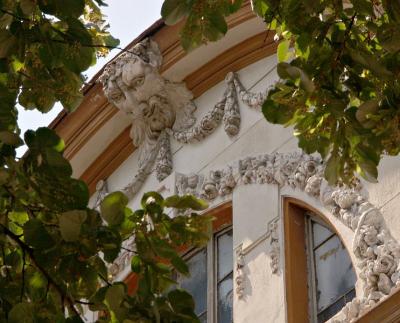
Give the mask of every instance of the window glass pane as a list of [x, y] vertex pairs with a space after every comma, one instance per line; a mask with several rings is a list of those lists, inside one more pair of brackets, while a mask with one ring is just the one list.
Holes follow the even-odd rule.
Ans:
[[232, 316], [233, 293], [233, 275], [232, 273], [218, 284], [218, 323], [233, 323]]
[[178, 282], [180, 287], [186, 290], [193, 296], [195, 303], [195, 312], [197, 315], [201, 314], [207, 310], [207, 254], [205, 248], [191, 257], [188, 261], [190, 276], [188, 277], [181, 275], [178, 276]]
[[318, 314], [318, 323], [323, 323], [330, 319], [332, 317], [337, 313], [344, 307], [346, 303], [345, 302], [344, 297], [341, 298]]
[[217, 238], [217, 242], [218, 268], [218, 282], [222, 279], [233, 270], [233, 244], [232, 229]]
[[199, 316], [199, 319], [201, 323], [207, 323], [207, 312], [204, 312], [203, 314]]
[[313, 239], [313, 244], [315, 248], [317, 246], [333, 234], [329, 229], [313, 221], [312, 220]]
[[315, 272], [316, 270], [317, 304], [318, 312], [324, 309], [346, 294], [349, 290], [353, 289], [355, 285], [356, 277], [350, 258], [345, 248], [342, 244], [339, 238], [335, 235], [315, 250]]

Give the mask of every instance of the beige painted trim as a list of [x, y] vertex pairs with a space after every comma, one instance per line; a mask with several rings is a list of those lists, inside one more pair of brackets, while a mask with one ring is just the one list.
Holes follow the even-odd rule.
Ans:
[[387, 298], [380, 302], [376, 305], [370, 310], [359, 318], [356, 322], [359, 323], [396, 323], [400, 322], [400, 289], [399, 289]]
[[98, 181], [108, 178], [114, 171], [117, 168], [124, 162], [126, 158], [134, 152], [136, 148], [133, 146], [132, 141], [129, 135], [130, 129], [130, 125], [122, 132], [118, 136], [102, 153], [86, 170], [81, 176], [80, 179], [84, 180], [88, 185], [90, 194], [94, 193], [96, 189], [96, 185]]

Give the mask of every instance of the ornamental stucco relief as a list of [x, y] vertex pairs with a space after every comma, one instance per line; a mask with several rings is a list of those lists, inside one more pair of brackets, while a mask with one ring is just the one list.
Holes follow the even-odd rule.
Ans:
[[195, 106], [192, 93], [187, 89], [184, 83], [171, 82], [160, 75], [159, 71], [162, 61], [162, 57], [157, 44], [149, 39], [145, 39], [107, 65], [100, 79], [102, 83], [104, 92], [108, 100], [127, 115], [132, 121], [130, 135], [135, 146], [139, 148], [139, 170], [135, 177], [124, 189], [125, 193], [132, 198], [136, 194], [155, 165], [157, 179], [161, 181], [171, 174], [173, 169], [170, 142], [171, 137], [184, 144], [196, 141], [200, 141], [209, 135], [222, 123], [227, 134], [231, 137], [238, 134], [241, 120], [238, 101], [240, 97], [250, 108], [259, 108], [266, 97], [262, 94], [254, 94], [246, 91], [235, 73], [228, 73], [226, 80], [227, 88], [221, 99], [197, 124], [194, 116]]
[[[196, 122], [193, 114], [196, 108], [192, 95], [183, 83], [176, 83], [165, 79], [159, 72], [162, 60], [161, 54], [156, 43], [147, 39], [108, 64], [101, 78], [105, 94], [109, 101], [131, 118], [132, 122], [131, 135], [133, 142], [139, 149], [139, 170], [132, 180], [123, 190], [131, 198], [137, 193], [150, 173], [155, 169], [158, 180], [163, 180], [173, 171], [172, 156], [170, 146], [171, 137], [183, 144], [200, 141], [212, 133], [222, 123], [225, 131], [229, 137], [237, 135], [240, 129], [240, 120], [239, 99], [251, 108], [259, 109], [266, 96], [262, 93], [255, 94], [244, 89], [236, 74], [230, 72], [226, 78], [227, 89], [222, 97], [201, 120]], [[303, 191], [316, 200], [354, 232], [353, 252], [357, 260], [363, 287], [362, 294], [346, 305], [340, 314], [333, 319], [334, 322], [349, 322], [391, 293], [400, 283], [400, 246], [393, 238], [387, 228], [380, 210], [370, 204], [360, 192], [360, 187], [331, 187], [323, 178], [323, 165], [320, 158], [299, 153], [287, 154], [274, 153], [251, 157], [247, 157], [225, 167], [211, 171], [205, 179], [199, 173], [181, 177], [181, 182], [177, 184], [178, 192], [194, 194], [210, 201], [231, 194], [237, 185], [246, 185], [256, 183], [286, 186]], [[273, 273], [279, 269], [279, 234], [275, 228], [274, 239], [271, 232], [271, 266]], [[243, 272], [243, 255], [238, 251], [237, 256], [237, 271]], [[236, 291], [239, 296], [243, 289], [243, 277], [238, 275]], [[128, 258], [121, 254], [121, 268]]]

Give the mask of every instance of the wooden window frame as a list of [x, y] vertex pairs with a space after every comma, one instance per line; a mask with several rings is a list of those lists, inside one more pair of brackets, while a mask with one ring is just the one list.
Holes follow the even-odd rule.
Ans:
[[283, 198], [283, 216], [284, 238], [285, 272], [285, 282], [287, 313], [287, 323], [308, 323], [310, 320], [310, 313], [312, 310], [312, 302], [310, 302], [310, 293], [308, 288], [309, 280], [309, 276], [307, 271], [309, 265], [307, 253], [307, 237], [306, 232], [307, 220], [306, 222], [307, 213], [311, 212], [327, 224], [334, 233], [343, 241], [333, 224], [320, 212], [303, 201], [290, 197]]
[[[217, 262], [215, 258], [218, 255], [215, 251], [215, 245], [214, 240], [217, 235], [233, 228], [232, 223], [232, 203], [228, 202], [221, 205], [205, 213], [205, 214], [213, 216], [215, 218], [212, 224], [212, 236], [206, 247], [207, 249], [207, 264], [213, 264], [213, 272], [210, 278], [207, 279], [207, 289], [208, 291], [212, 290], [212, 293], [208, 293], [207, 302], [207, 323], [217, 323], [217, 300], [216, 295], [217, 291], [216, 286], [215, 275], [217, 268]], [[137, 290], [138, 282], [137, 275], [134, 273], [130, 273], [125, 280], [124, 280], [128, 288], [128, 293], [132, 294]], [[194, 254], [195, 250], [191, 249], [181, 250], [181, 253], [189, 256]]]

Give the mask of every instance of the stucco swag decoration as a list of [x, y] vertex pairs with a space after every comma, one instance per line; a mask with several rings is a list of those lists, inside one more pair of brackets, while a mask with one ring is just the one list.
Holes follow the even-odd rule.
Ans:
[[[208, 178], [206, 178], [199, 194], [203, 199], [210, 200], [230, 194], [237, 185], [257, 184], [275, 184], [281, 187], [288, 186], [294, 189], [302, 190], [317, 200], [344, 224], [354, 232], [353, 252], [358, 262], [359, 274], [362, 284], [362, 295], [359, 295], [351, 302], [334, 318], [332, 322], [350, 322], [366, 311], [377, 302], [391, 294], [400, 284], [400, 246], [391, 235], [379, 210], [369, 202], [361, 193], [361, 185], [354, 188], [344, 187], [332, 187], [325, 180], [323, 174], [324, 166], [320, 158], [300, 153], [276, 153], [244, 158], [235, 163], [221, 169], [210, 171]], [[276, 259], [271, 259], [274, 263], [279, 264]], [[238, 286], [238, 290], [242, 290], [243, 286]], [[273, 256], [280, 255], [277, 251]], [[276, 244], [277, 234], [274, 243]]]
[[[126, 113], [132, 120], [131, 136], [134, 144], [140, 149], [139, 162], [139, 171], [124, 190], [131, 199], [138, 191], [155, 166], [157, 178], [161, 181], [173, 171], [170, 143], [171, 137], [184, 144], [202, 140], [209, 135], [222, 123], [227, 134], [232, 137], [238, 134], [240, 127], [240, 112], [238, 102], [239, 98], [249, 107], [259, 109], [265, 98], [265, 94], [256, 94], [246, 91], [234, 73], [229, 73], [226, 78], [227, 88], [221, 99], [198, 123], [193, 116], [196, 106], [192, 100], [193, 96], [183, 83], [177, 83], [167, 80], [159, 73], [162, 57], [157, 44], [149, 39], [145, 39], [107, 65], [101, 79], [106, 97], [118, 108]], [[343, 309], [341, 313], [334, 318], [335, 322], [350, 322], [375, 303], [390, 294], [396, 286], [400, 285], [400, 247], [390, 234], [379, 210], [368, 202], [358, 189], [353, 188], [329, 186], [323, 177], [323, 166], [319, 158], [298, 153], [292, 154], [275, 153], [241, 159], [236, 163], [212, 172], [204, 179], [193, 175], [181, 183], [181, 191], [195, 191], [200, 187], [199, 196], [211, 201], [219, 196], [229, 195], [237, 185], [257, 183], [264, 184], [276, 184], [302, 190], [319, 201], [354, 232], [353, 252], [358, 260], [359, 276], [363, 284], [363, 292]], [[274, 270], [279, 261], [275, 260], [279, 254], [278, 250], [274, 254]], [[277, 247], [277, 234], [272, 243]]]
[[200, 141], [209, 135], [222, 123], [227, 134], [231, 137], [238, 134], [241, 120], [238, 102], [238, 97], [250, 107], [260, 108], [266, 96], [262, 94], [254, 94], [246, 91], [234, 73], [229, 73], [226, 78], [227, 88], [220, 101], [196, 124], [196, 120], [193, 114], [196, 109], [192, 94], [186, 87], [184, 83], [171, 82], [160, 75], [159, 71], [162, 61], [162, 56], [156, 43], [149, 39], [145, 39], [107, 65], [100, 79], [107, 99], [132, 119], [132, 125], [130, 134], [135, 146], [139, 148], [139, 169], [133, 180], [124, 189], [125, 193], [131, 198], [137, 193], [155, 165], [157, 180], [162, 181], [173, 171], [170, 143], [171, 136], [181, 143]]

